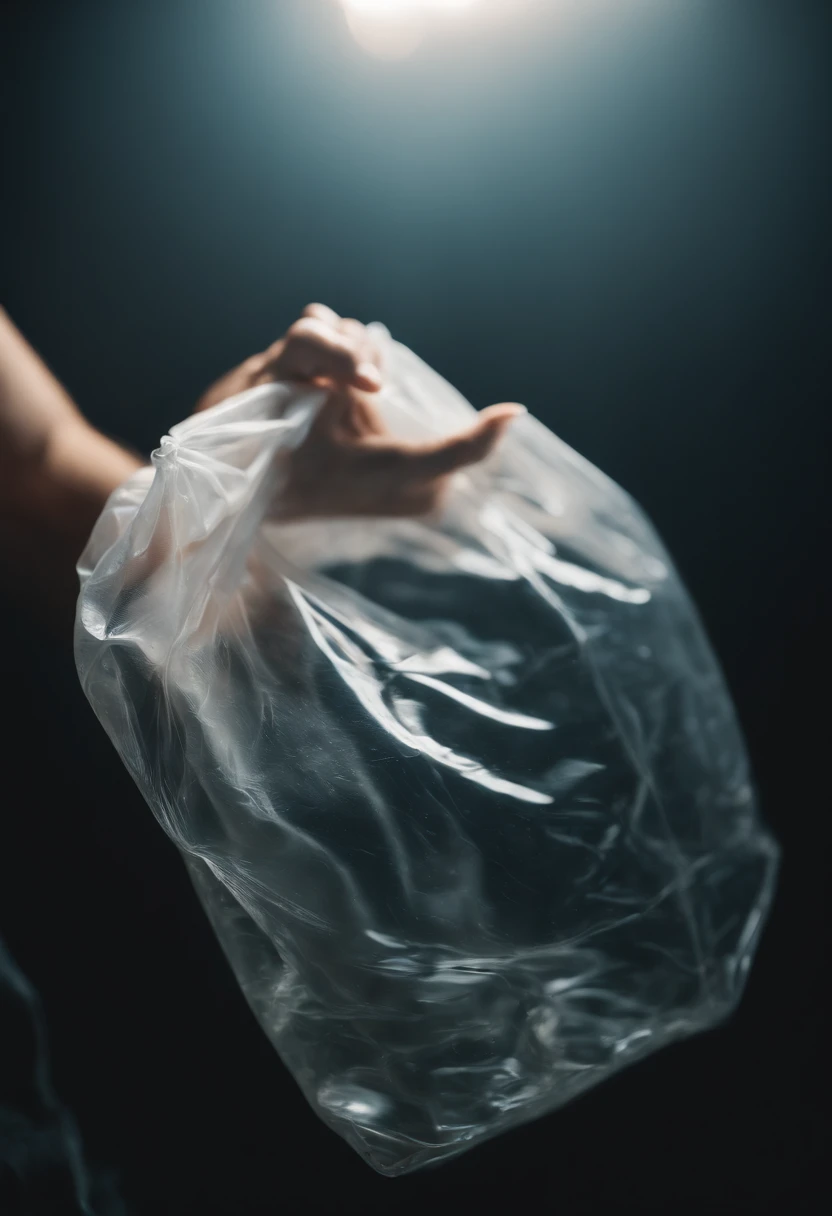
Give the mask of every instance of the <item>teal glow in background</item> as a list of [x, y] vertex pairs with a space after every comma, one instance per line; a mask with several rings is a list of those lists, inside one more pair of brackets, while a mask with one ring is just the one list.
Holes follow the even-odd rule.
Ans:
[[[749, 743], [766, 814], [784, 847], [783, 881], [741, 1012], [728, 1028], [644, 1066], [563, 1113], [470, 1155], [470, 1163], [409, 1182], [406, 1194], [353, 1168], [301, 1104], [238, 995], [178, 864], [77, 697], [73, 673], [24, 619], [11, 619], [7, 677], [22, 742], [49, 741], [49, 760], [35, 787], [29, 766], [7, 765], [4, 807], [52, 807], [48, 839], [34, 814], [8, 815], [1, 893], [13, 912], [0, 927], [47, 1002], [58, 1086], [101, 1159], [121, 1165], [141, 1213], [246, 1216], [267, 1212], [435, 1212], [516, 1208], [524, 1187], [562, 1214], [808, 1211], [827, 1141], [826, 1012], [819, 990], [828, 937], [826, 686], [820, 659], [828, 646], [826, 493], [830, 367], [832, 163], [830, 65], [832, 9], [818, 0], [593, 0], [570, 25], [555, 0], [532, 0], [500, 23], [461, 18], [396, 64], [372, 58], [356, 44], [333, 0], [12, 0], [0, 12], [0, 82], [4, 110], [0, 279], [3, 304], [99, 426], [147, 452], [217, 374], [276, 337], [310, 299], [386, 325], [478, 404], [519, 399], [648, 508], [684, 573], [727, 674]], [[44, 916], [45, 890], [61, 907], [60, 924]]]

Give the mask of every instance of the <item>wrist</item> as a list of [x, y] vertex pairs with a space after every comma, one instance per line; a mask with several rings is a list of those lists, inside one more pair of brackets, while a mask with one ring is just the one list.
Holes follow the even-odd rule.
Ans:
[[17, 520], [21, 526], [56, 540], [64, 538], [79, 554], [110, 493], [140, 467], [142, 462], [96, 430], [78, 415], [54, 428], [37, 461], [26, 462], [4, 481], [5, 512]]
[[[82, 533], [84, 542], [110, 495], [142, 465], [143, 461], [80, 419], [56, 431], [46, 452], [43, 474], [44, 495], [42, 500], [51, 525], [57, 528], [66, 527], [74, 533]], [[65, 523], [60, 517], [66, 512]]]

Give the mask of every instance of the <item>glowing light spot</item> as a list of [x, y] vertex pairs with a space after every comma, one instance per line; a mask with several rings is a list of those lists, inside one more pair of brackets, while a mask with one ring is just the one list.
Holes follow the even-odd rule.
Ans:
[[480, 0], [342, 0], [348, 26], [358, 44], [365, 50], [379, 58], [390, 60], [402, 59], [412, 53], [422, 42], [429, 19], [433, 16], [454, 17], [475, 8]]

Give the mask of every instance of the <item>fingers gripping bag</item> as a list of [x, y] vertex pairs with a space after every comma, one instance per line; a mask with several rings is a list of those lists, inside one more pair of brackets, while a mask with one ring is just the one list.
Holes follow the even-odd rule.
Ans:
[[[293, 458], [323, 401], [323, 390], [279, 383], [254, 388], [174, 427], [144, 469], [111, 497], [81, 559], [76, 661], [87, 698], [163, 828], [181, 850], [204, 907], [256, 1017], [313, 1108], [377, 1171], [391, 1176], [437, 1162], [560, 1106], [634, 1060], [724, 1019], [740, 996], [774, 886], [778, 849], [758, 820], [743, 745], [721, 674], [687, 594], [649, 523], [627, 495], [530, 416], [518, 418], [488, 460], [453, 477], [441, 507], [425, 517], [310, 518], [285, 523], [275, 511]], [[448, 384], [378, 326], [386, 380], [377, 406], [392, 435], [427, 440], [471, 425], [475, 412]]]

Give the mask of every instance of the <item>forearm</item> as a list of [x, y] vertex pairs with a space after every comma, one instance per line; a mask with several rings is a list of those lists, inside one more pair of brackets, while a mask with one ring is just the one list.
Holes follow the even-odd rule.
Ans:
[[44, 455], [49, 436], [59, 427], [82, 420], [80, 413], [67, 392], [14, 325], [4, 310], [0, 307], [0, 435], [3, 441], [0, 450], [3, 472], [12, 475], [17, 469], [35, 466]]
[[90, 426], [59, 382], [0, 309], [0, 565], [3, 581], [9, 589], [55, 598], [54, 614], [66, 612], [66, 598], [75, 593], [75, 562], [109, 494], [137, 468], [141, 462]]

